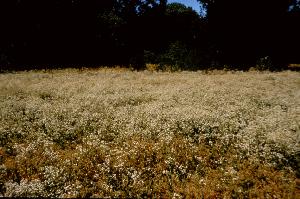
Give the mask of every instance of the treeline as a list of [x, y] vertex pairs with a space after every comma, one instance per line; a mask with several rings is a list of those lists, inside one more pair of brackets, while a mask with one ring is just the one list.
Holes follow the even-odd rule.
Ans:
[[190, 8], [178, 3], [168, 4], [166, 0], [28, 0], [0, 0], [0, 70], [18, 70], [51, 67], [89, 67], [105, 65], [107, 66], [114, 65], [131, 66], [137, 69], [143, 69], [146, 63], [152, 63], [162, 66], [171, 65], [183, 69], [196, 69], [219, 68], [226, 66], [243, 69], [258, 64], [263, 64], [277, 68], [281, 68], [289, 63], [299, 63], [299, 21], [299, 0], [280, 0], [276, 1], [266, 0], [239, 1], [235, 0], [199, 0], [207, 10], [207, 16], [201, 16]]
[[246, 0], [201, 0], [208, 9], [208, 14], [209, 26], [212, 40], [217, 45], [218, 55], [217, 59], [220, 63], [229, 65], [235, 67], [239, 67], [246, 68], [250, 65], [269, 65], [274, 69], [283, 67], [290, 63], [300, 63], [300, 14], [300, 0]]

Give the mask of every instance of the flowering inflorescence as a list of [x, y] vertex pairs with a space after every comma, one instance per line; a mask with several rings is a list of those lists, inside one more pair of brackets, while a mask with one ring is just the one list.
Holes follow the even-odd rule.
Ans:
[[161, 197], [193, 197], [197, 196], [218, 197], [264, 197], [270, 193], [275, 197], [293, 197], [296, 192], [295, 177], [298, 168], [300, 143], [299, 84], [299, 74], [295, 72], [267, 73], [254, 72], [240, 73], [224, 73], [205, 74], [201, 72], [140, 72], [110, 69], [77, 71], [69, 69], [52, 71], [53, 75], [40, 71], [22, 72], [14, 74], [1, 74], [0, 81], [0, 196], [20, 196], [69, 197], [88, 196], [101, 197], [107, 196], [118, 197], [156, 196]]

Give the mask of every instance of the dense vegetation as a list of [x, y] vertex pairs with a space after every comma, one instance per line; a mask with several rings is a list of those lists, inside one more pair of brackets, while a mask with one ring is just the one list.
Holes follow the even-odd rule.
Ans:
[[148, 197], [171, 198], [299, 198], [300, 156], [300, 119], [299, 108], [300, 104], [299, 89], [300, 82], [299, 73], [288, 71], [275, 73], [267, 72], [226, 72], [222, 70], [207, 74], [203, 71], [191, 72], [133, 72], [123, 68], [119, 70], [108, 69], [92, 70], [82, 70], [70, 69], [46, 71], [35, 71], [0, 74], [0, 196], [13, 197], [96, 197], [100, 198], [107, 197], [142, 198]]
[[201, 15], [191, 8], [179, 3], [169, 3], [165, 0], [0, 0], [0, 197], [102, 197], [217, 198], [297, 198], [299, 194], [300, 160], [300, 118], [299, 73], [291, 71], [269, 72], [282, 69], [289, 65], [295, 67], [299, 66], [300, 33], [297, 26], [300, 20], [300, 0], [294, 0], [198, 0], [205, 14]]
[[57, 67], [69, 67], [109, 65], [115, 65], [132, 66], [138, 69], [145, 67], [145, 63], [159, 64], [161, 66], [172, 65], [179, 68], [185, 69], [222, 68], [226, 65], [231, 67], [243, 69], [256, 65], [261, 65], [269, 67], [280, 68], [289, 63], [299, 63], [298, 51], [300, 34], [296, 24], [299, 20], [299, 0], [281, 0], [277, 1], [265, 0], [240, 1], [236, 0], [220, 1], [198, 0], [207, 11], [207, 16], [201, 16], [190, 8], [178, 3], [168, 4], [166, 0], [92, 0], [88, 1], [80, 0], [2, 0], [0, 4], [0, 19], [1, 25], [0, 48], [0, 70]]

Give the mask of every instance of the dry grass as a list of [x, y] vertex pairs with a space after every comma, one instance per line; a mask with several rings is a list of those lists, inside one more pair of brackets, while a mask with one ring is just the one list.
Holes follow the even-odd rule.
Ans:
[[299, 198], [300, 130], [300, 73], [290, 71], [277, 73], [261, 72], [227, 72], [215, 71], [209, 74], [202, 72], [134, 72], [120, 68], [116, 70], [107, 68], [98, 70], [64, 70], [23, 72], [12, 74], [0, 74], [0, 196], [86, 197], [135, 197], [192, 198], [196, 197], [213, 198]]

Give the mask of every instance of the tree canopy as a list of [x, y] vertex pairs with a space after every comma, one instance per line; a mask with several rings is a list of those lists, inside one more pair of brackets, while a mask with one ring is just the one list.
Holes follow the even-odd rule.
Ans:
[[144, 67], [146, 63], [151, 63], [177, 65], [186, 69], [197, 69], [221, 66], [225, 64], [239, 67], [253, 65], [262, 57], [269, 56], [276, 65], [298, 62], [299, 31], [296, 26], [299, 21], [299, 0], [281, 0], [277, 1], [265, 0], [240, 1], [236, 0], [223, 1], [219, 0], [199, 0], [207, 10], [207, 16], [203, 17], [189, 7], [179, 3], [168, 4], [166, 0], [44, 0], [2, 0], [0, 4], [0, 24], [1, 28], [0, 43], [0, 69], [25, 69], [29, 68], [116, 65], [134, 66], [138, 69]]
[[220, 53], [219, 58], [223, 63], [240, 65], [243, 64], [254, 64], [259, 58], [267, 56], [271, 57], [275, 65], [282, 65], [293, 62], [299, 62], [298, 48], [299, 44], [299, 32], [297, 22], [299, 23], [299, 12], [295, 9], [299, 8], [299, 0], [281, 0], [277, 1], [267, 0], [250, 0], [246, 1], [230, 0], [225, 1], [219, 0], [198, 0], [204, 4], [208, 12], [207, 16], [212, 40], [218, 45], [217, 49]]

